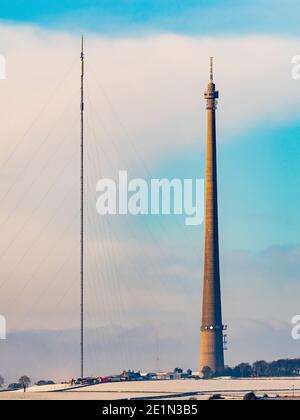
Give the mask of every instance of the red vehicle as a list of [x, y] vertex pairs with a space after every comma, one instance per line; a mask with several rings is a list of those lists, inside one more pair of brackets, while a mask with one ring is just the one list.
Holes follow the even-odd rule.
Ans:
[[101, 383], [105, 383], [110, 382], [110, 379], [107, 377], [100, 377], [99, 379]]

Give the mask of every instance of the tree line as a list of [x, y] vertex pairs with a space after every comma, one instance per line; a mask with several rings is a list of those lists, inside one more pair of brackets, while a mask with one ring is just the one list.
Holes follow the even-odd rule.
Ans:
[[298, 359], [282, 359], [270, 362], [265, 361], [263, 360], [257, 361], [252, 364], [246, 363], [241, 363], [233, 368], [229, 367], [226, 367], [224, 372], [225, 376], [240, 377], [265, 377], [300, 376], [300, 358]]
[[281, 359], [271, 362], [267, 362], [263, 360], [257, 361], [252, 364], [248, 363], [241, 363], [234, 367], [226, 366], [224, 372], [218, 375], [214, 373], [210, 367], [205, 366], [201, 373], [204, 378], [210, 378], [218, 376], [224, 376], [240, 378], [255, 377], [281, 377], [300, 376], [300, 359]]
[[[19, 388], [23, 388], [25, 393], [27, 387], [30, 385], [31, 381], [29, 377], [25, 375], [24, 375], [22, 376], [21, 376], [18, 382], [19, 383], [10, 384], [12, 389], [17, 389], [17, 386], [19, 386]], [[4, 378], [0, 375], [0, 388], [3, 388], [5, 382]], [[13, 384], [14, 386], [14, 387], [12, 386]]]

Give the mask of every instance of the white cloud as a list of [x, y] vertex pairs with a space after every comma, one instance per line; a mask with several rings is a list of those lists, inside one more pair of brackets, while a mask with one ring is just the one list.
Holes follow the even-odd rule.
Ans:
[[[137, 39], [110, 39], [92, 36], [86, 39], [86, 69], [87, 89], [86, 110], [101, 145], [112, 162], [120, 165], [141, 157], [151, 165], [153, 159], [180, 150], [188, 151], [203, 143], [205, 127], [205, 106], [203, 94], [208, 78], [208, 60], [211, 55], [215, 55], [215, 80], [220, 91], [219, 130], [219, 140], [236, 136], [262, 123], [275, 124], [297, 116], [296, 106], [300, 103], [299, 94], [300, 84], [291, 79], [291, 57], [299, 52], [299, 40], [295, 38], [279, 38], [267, 36], [223, 37], [190, 37], [167, 34]], [[30, 132], [32, 143], [35, 137], [47, 132], [62, 113], [70, 98], [71, 102], [57, 128], [72, 127], [72, 118], [78, 109], [78, 83], [79, 63], [74, 62], [79, 54], [79, 40], [67, 34], [55, 34], [37, 29], [1, 25], [1, 53], [6, 56], [8, 69], [8, 80], [1, 83], [1, 99], [0, 110], [5, 122], [2, 133], [8, 139], [2, 147], [2, 156], [6, 155], [55, 90], [45, 114], [36, 121], [38, 132]], [[73, 61], [74, 67], [65, 80], [61, 80]], [[62, 82], [58, 90], [54, 89], [58, 82]], [[127, 130], [132, 140], [127, 139]], [[106, 160], [104, 168], [110, 164]]]

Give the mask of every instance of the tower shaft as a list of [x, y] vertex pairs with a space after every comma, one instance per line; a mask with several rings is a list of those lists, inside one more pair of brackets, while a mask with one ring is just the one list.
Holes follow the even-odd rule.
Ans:
[[221, 304], [219, 257], [218, 220], [217, 176], [216, 130], [216, 113], [218, 93], [213, 82], [212, 65], [212, 60], [211, 63], [210, 82], [204, 96], [207, 101], [207, 144], [206, 167], [206, 203], [205, 226], [204, 275], [202, 317], [200, 344], [200, 373], [202, 373], [204, 367], [210, 367], [214, 372], [221, 373], [224, 369], [223, 330]]

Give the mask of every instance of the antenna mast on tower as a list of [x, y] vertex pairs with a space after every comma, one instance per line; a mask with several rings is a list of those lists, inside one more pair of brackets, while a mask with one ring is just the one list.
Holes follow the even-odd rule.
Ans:
[[210, 57], [210, 82], [213, 82], [213, 57]]
[[84, 165], [84, 152], [83, 148], [84, 142], [84, 68], [83, 35], [81, 41], [81, 57], [80, 55], [81, 63], [81, 95], [80, 112], [81, 116], [80, 137], [80, 146], [81, 150], [80, 165], [80, 185], [81, 183], [80, 192], [80, 211], [81, 215], [80, 242], [80, 333], [81, 337], [80, 342], [80, 353], [81, 360], [80, 365], [80, 369], [81, 379], [84, 375], [84, 285], [83, 270], [84, 266], [83, 241], [84, 225], [83, 212], [84, 190], [84, 177], [83, 179], [84, 171], [83, 173]]

